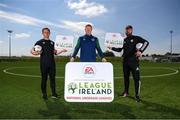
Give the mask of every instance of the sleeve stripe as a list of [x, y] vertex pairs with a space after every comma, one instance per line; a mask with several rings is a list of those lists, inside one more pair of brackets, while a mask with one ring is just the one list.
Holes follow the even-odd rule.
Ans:
[[144, 42], [143, 46], [139, 49], [143, 51], [144, 51], [144, 50], [146, 47], [148, 43], [146, 42]]

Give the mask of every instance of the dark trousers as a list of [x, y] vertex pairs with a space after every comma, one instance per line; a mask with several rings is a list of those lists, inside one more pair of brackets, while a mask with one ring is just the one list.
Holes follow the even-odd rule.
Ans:
[[123, 67], [124, 79], [124, 92], [128, 93], [129, 95], [129, 85], [130, 81], [129, 80], [130, 74], [131, 72], [134, 80], [135, 92], [135, 96], [139, 96], [140, 84], [140, 75], [139, 66], [139, 62], [137, 61], [127, 61], [129, 60], [125, 61], [124, 59], [123, 63]]
[[56, 87], [55, 78], [56, 72], [55, 63], [47, 64], [42, 64], [42, 62], [40, 66], [41, 74], [41, 79], [42, 77], [41, 82], [41, 90], [43, 95], [46, 95], [47, 93], [46, 89], [48, 76], [49, 76], [50, 80], [50, 85], [52, 93], [52, 95], [55, 95], [56, 93]]

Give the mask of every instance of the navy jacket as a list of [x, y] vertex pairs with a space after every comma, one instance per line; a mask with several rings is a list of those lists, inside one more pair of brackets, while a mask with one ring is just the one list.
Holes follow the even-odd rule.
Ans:
[[83, 62], [96, 62], [96, 50], [97, 50], [100, 57], [103, 58], [104, 56], [99, 44], [98, 38], [91, 35], [86, 35], [79, 37], [79, 38], [73, 54], [73, 55], [71, 56], [75, 58], [80, 48], [80, 61]]

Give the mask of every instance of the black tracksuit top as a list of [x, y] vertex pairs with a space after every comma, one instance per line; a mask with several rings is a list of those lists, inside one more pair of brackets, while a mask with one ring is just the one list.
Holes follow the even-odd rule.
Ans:
[[123, 53], [122, 57], [125, 59], [132, 58], [130, 57], [135, 57], [135, 53], [137, 52], [136, 45], [138, 43], [143, 43], [143, 45], [139, 50], [139, 51], [144, 52], [144, 51], [147, 47], [149, 44], [149, 42], [141, 37], [132, 35], [127, 37], [124, 39], [124, 41], [123, 48], [117, 48], [114, 48], [113, 46], [112, 50], [114, 51], [121, 52], [122, 50], [123, 49]]
[[50, 40], [40, 39], [42, 40], [37, 41], [35, 45], [40, 45], [42, 48], [42, 52], [40, 56], [40, 60], [41, 64], [50, 64], [55, 62], [54, 57], [54, 42]]

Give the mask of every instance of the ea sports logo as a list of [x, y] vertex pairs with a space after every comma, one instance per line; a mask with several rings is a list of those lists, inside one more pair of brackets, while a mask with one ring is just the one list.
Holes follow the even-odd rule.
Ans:
[[83, 69], [83, 73], [85, 77], [94, 77], [94, 76], [96, 72], [96, 70], [94, 66], [92, 65], [85, 65]]

